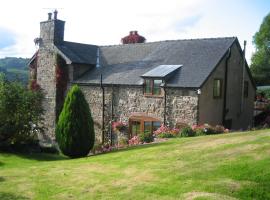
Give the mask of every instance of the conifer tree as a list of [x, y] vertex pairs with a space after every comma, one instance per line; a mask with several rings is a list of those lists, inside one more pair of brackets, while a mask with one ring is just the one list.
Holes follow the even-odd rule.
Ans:
[[58, 122], [56, 128], [56, 139], [58, 143], [59, 147], [63, 154], [73, 158], [86, 156], [92, 148], [94, 144], [95, 138], [94, 128], [93, 123], [88, 103], [87, 103], [83, 94], [79, 87], [75, 84], [70, 90], [66, 96], [63, 108], [60, 114]]

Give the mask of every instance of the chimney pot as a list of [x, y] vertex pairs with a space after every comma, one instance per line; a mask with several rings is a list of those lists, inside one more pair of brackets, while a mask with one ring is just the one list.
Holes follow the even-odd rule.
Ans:
[[134, 31], [134, 34], [137, 35], [138, 33], [138, 31]]
[[134, 34], [133, 33], [133, 31], [130, 31], [130, 35]]
[[54, 12], [54, 20], [57, 20], [57, 16], [58, 12], [56, 9]]
[[48, 20], [51, 20], [52, 18], [52, 13], [48, 13]]

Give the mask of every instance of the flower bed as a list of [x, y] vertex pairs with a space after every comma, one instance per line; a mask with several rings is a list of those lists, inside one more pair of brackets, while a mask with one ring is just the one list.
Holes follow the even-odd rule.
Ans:
[[[230, 131], [222, 126], [221, 125], [211, 126], [207, 124], [201, 125], [196, 125], [183, 127], [181, 130], [177, 128], [170, 128], [162, 124], [160, 128], [158, 128], [152, 135], [150, 132], [146, 132], [133, 137], [131, 139], [127, 140], [120, 138], [120, 140], [113, 145], [112, 146], [108, 143], [109, 144], [98, 145], [92, 150], [93, 154], [99, 153], [103, 153], [113, 151], [120, 149], [126, 148], [130, 146], [133, 146], [145, 144], [156, 142], [162, 142], [166, 140], [168, 139], [166, 138], [184, 137], [188, 137], [205, 135], [216, 134], [227, 133]], [[112, 126], [115, 133], [120, 132], [120, 130], [126, 130], [127, 126], [125, 123], [121, 122], [114, 122]]]

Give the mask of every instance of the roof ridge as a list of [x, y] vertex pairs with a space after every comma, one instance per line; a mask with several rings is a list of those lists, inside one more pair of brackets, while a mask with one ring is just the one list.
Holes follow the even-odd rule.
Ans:
[[221, 37], [205, 38], [197, 38], [183, 39], [167, 40], [163, 40], [150, 42], [140, 43], [123, 44], [107, 45], [96, 45], [99, 47], [113, 47], [122, 46], [137, 45], [137, 46], [141, 45], [145, 45], [157, 43], [170, 42], [182, 41], [186, 41], [203, 40], [211, 40], [228, 39], [235, 39], [238, 37], [234, 36], [230, 36], [232, 37]]
[[[74, 42], [68, 41], [64, 41], [64, 43], [70, 43], [82, 45], [95, 46], [100, 47], [97, 45], [84, 43]], [[61, 43], [60, 44], [61, 46]]]

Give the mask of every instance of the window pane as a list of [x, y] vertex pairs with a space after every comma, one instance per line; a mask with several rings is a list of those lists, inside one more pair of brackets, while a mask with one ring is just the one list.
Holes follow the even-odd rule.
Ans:
[[156, 131], [159, 127], [160, 129], [161, 123], [161, 122], [153, 122], [153, 131]]
[[216, 97], [221, 97], [221, 80], [219, 79], [215, 79], [214, 81], [213, 96]]
[[247, 98], [248, 96], [248, 88], [249, 84], [248, 86], [248, 81], [245, 81], [244, 84], [244, 97]]
[[145, 121], [144, 124], [144, 132], [151, 132], [151, 130], [152, 122], [149, 122]]
[[162, 80], [154, 80], [154, 84], [153, 93], [154, 95], [158, 95], [161, 94], [161, 90], [160, 86], [162, 82]]
[[151, 80], [147, 79], [145, 81], [145, 93], [147, 94], [151, 94], [152, 93], [151, 90]]
[[131, 124], [132, 128], [131, 126], [131, 133], [132, 137], [139, 134], [140, 132], [140, 122], [136, 121], [132, 121]]

